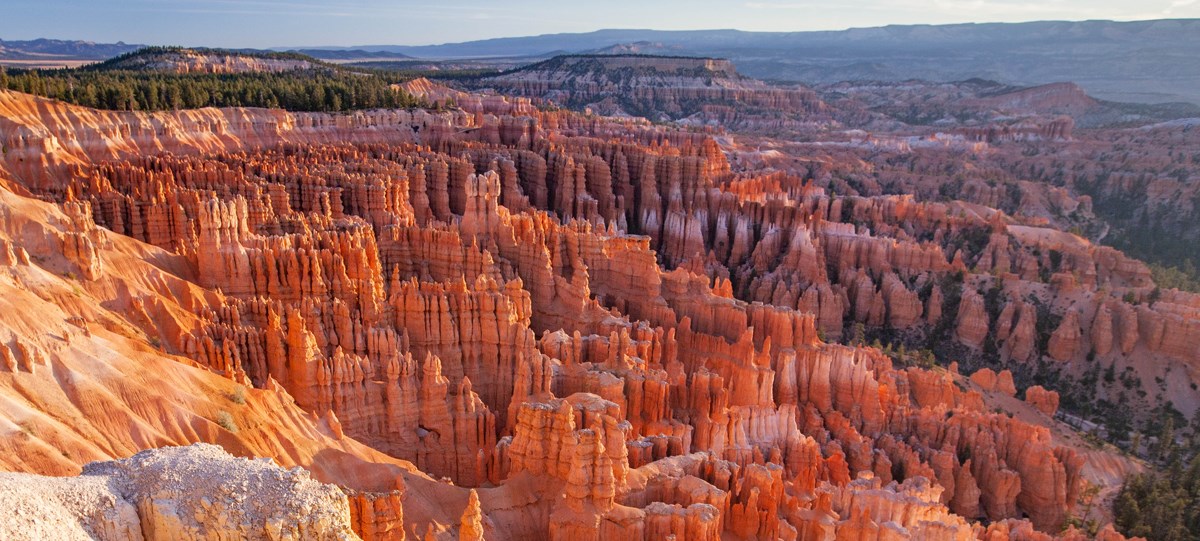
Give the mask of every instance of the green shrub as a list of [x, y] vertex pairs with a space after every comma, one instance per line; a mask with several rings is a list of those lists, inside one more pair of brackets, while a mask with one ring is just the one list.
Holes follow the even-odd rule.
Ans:
[[240, 384], [229, 397], [231, 401], [239, 405], [244, 405], [246, 402], [246, 388]]
[[226, 430], [233, 433], [237, 433], [239, 429], [232, 416], [228, 411], [222, 411], [217, 414], [215, 422]]

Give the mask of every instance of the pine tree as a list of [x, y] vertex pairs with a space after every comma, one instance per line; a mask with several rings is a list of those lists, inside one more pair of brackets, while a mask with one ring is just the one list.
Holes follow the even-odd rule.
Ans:
[[1172, 416], [1167, 416], [1163, 423], [1156, 449], [1154, 456], [1160, 461], [1166, 461], [1174, 445], [1174, 420]]
[[389, 81], [380, 76], [357, 73], [315, 73], [311, 72], [257, 73], [233, 75], [197, 74], [171, 74], [101, 70], [89, 67], [75, 70], [25, 71], [15, 74], [3, 72], [0, 86], [89, 107], [124, 110], [174, 110], [188, 108], [233, 106], [281, 108], [296, 111], [342, 111], [354, 109], [385, 108], [419, 106], [420, 102], [411, 96], [392, 88]]

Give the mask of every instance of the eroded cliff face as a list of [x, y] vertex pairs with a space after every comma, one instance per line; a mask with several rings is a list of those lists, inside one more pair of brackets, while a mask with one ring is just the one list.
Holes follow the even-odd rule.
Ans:
[[[955, 371], [899, 366], [880, 350], [825, 342], [855, 324], [900, 330], [947, 327], [972, 346], [986, 347], [995, 300], [993, 276], [1013, 285], [1007, 349], [1040, 355], [1038, 308], [1019, 287], [1046, 291], [1144, 291], [1149, 280], [1139, 263], [1081, 242], [1059, 260], [1057, 284], [1029, 285], [1042, 267], [1027, 247], [1039, 242], [992, 215], [901, 197], [837, 197], [787, 175], [735, 173], [714, 140], [704, 135], [562, 112], [509, 113], [518, 102], [480, 99], [473, 113], [372, 112], [342, 117], [230, 109], [154, 115], [100, 113], [0, 92], [7, 187], [56, 200], [57, 206], [5, 192], [3, 269], [16, 304], [43, 291], [56, 312], [4, 321], [0, 390], [31, 400], [25, 381], [63, 373], [64, 366], [131, 372], [142, 362], [187, 368], [184, 384], [144, 374], [102, 379], [108, 403], [135, 412], [126, 423], [96, 426], [93, 404], [60, 378], [55, 381], [72, 406], [46, 433], [70, 432], [89, 453], [54, 456], [38, 421], [35, 438], [2, 437], [14, 470], [72, 474], [79, 463], [169, 443], [213, 440], [232, 450], [310, 467], [318, 479], [346, 486], [351, 526], [363, 539], [912, 539], [1050, 538], [1071, 514], [1094, 457], [1062, 444], [1047, 427], [992, 411], [986, 393], [1013, 385], [1011, 376], [978, 376], [982, 393]], [[1136, 322], [1139, 332], [1123, 351], [1126, 329], [1114, 326], [1110, 356], [1150, 347], [1140, 325], [1165, 327], [1163, 309], [1109, 300], [1110, 320]], [[1081, 311], [1054, 328], [1054, 352], [1085, 356], [1093, 315]], [[122, 339], [104, 356], [73, 353], [59, 342], [90, 344], [120, 329]], [[205, 411], [212, 422], [142, 406], [147, 395], [182, 411]], [[1057, 395], [1029, 389], [1029, 407], [1052, 414]], [[1191, 356], [1160, 331], [1149, 334], [1163, 355]], [[162, 348], [126, 361], [120, 353], [140, 338]], [[226, 401], [237, 430], [230, 429], [207, 399]], [[160, 427], [143, 437], [126, 435], [126, 425]]]
[[658, 57], [618, 55], [565, 55], [469, 83], [472, 87], [492, 89], [506, 95], [522, 97], [578, 109], [587, 108], [599, 114], [614, 116], [637, 116], [655, 120], [682, 120], [691, 125], [781, 130], [807, 126], [812, 120], [806, 117], [824, 112], [825, 105], [814, 91], [798, 86], [784, 87], [774, 86], [739, 75], [730, 61], [722, 59], [679, 57]]

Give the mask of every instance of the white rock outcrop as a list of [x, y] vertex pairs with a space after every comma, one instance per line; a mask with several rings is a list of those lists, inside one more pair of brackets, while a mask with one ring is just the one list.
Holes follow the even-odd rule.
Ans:
[[336, 487], [311, 479], [306, 469], [283, 470], [268, 459], [251, 460], [236, 458], [215, 445], [199, 444], [148, 450], [124, 460], [88, 464], [80, 477], [62, 478], [0, 472], [0, 508], [6, 509], [6, 519], [0, 522], [0, 540], [82, 540], [125, 541], [238, 539], [255, 540], [359, 540], [351, 528], [347, 497]]

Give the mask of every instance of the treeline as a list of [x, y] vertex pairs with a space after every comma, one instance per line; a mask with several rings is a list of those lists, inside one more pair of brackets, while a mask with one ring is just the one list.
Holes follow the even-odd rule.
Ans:
[[384, 61], [370, 61], [356, 62], [343, 66], [372, 73], [397, 82], [407, 81], [423, 77], [443, 81], [471, 81], [500, 74], [502, 70], [482, 67], [473, 68], [443, 67], [434, 69], [430, 67], [430, 62], [409, 60], [397, 61], [388, 60]]
[[1200, 293], [1200, 274], [1191, 260], [1187, 258], [1180, 266], [1167, 266], [1152, 262], [1148, 263], [1155, 284], [1161, 288], [1166, 289], [1173, 288], [1196, 293]]
[[[1152, 225], [1148, 225], [1126, 221], [1122, 228], [1113, 227], [1114, 231], [1103, 242], [1123, 251], [1129, 256], [1146, 262], [1154, 273], [1154, 279], [1160, 287], [1168, 288], [1173, 287], [1194, 292], [1200, 292], [1200, 273], [1197, 273], [1197, 267], [1200, 263], [1200, 251], [1195, 250], [1195, 241], [1191, 237], [1196, 233], [1187, 231], [1188, 225], [1164, 226], [1157, 221]], [[1120, 218], [1104, 217], [1110, 223], [1119, 222]]]
[[291, 111], [337, 112], [379, 108], [406, 108], [426, 105], [420, 100], [391, 86], [388, 80], [378, 75], [324, 70], [303, 70], [280, 73], [218, 74], [179, 74], [125, 71], [57, 70], [25, 70], [6, 72], [0, 67], [0, 87], [93, 108], [113, 110], [150, 111], [189, 109], [204, 107], [252, 107], [279, 108]]
[[1113, 504], [1114, 521], [1123, 535], [1144, 537], [1151, 541], [1200, 541], [1200, 458], [1195, 458], [1187, 468], [1177, 466], [1163, 472], [1136, 474], [1127, 479]]
[[1161, 419], [1155, 437], [1149, 442], [1136, 433], [1130, 450], [1134, 455], [1144, 458], [1150, 466], [1146, 472], [1128, 476], [1113, 503], [1114, 521], [1119, 531], [1127, 536], [1140, 536], [1152, 541], [1200, 541], [1200, 411], [1195, 414], [1190, 425], [1181, 424], [1182, 416], [1168, 410], [1155, 417]]

